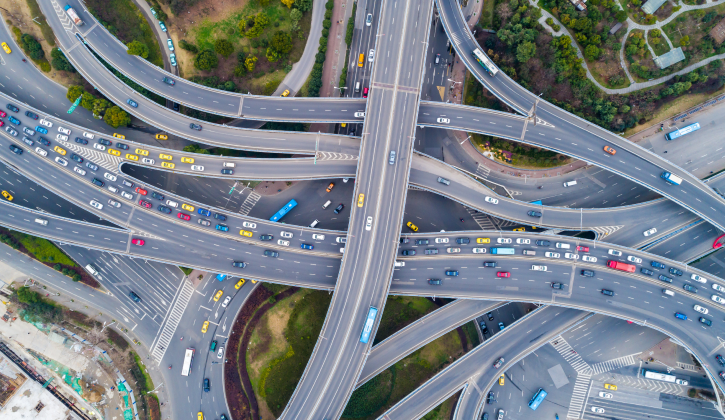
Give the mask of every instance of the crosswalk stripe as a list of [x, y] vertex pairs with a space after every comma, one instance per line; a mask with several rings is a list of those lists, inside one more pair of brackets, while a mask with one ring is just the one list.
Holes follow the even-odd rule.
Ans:
[[634, 355], [628, 355], [602, 362], [596, 364], [592, 366], [593, 374], [597, 374], [614, 370], [618, 369], [624, 366], [634, 365], [635, 363]]
[[581, 415], [582, 410], [586, 397], [588, 391], [589, 383], [591, 377], [591, 373], [578, 373], [570, 401], [569, 409], [567, 415], [567, 419], [579, 419]]
[[484, 213], [478, 212], [477, 210], [464, 206], [465, 208], [474, 220], [479, 226], [483, 230], [498, 230], [498, 226], [494, 223], [491, 217]]
[[478, 164], [476, 170], [476, 175], [486, 179], [490, 172], [490, 168], [486, 167], [486, 166], [479, 163]]
[[574, 351], [572, 347], [566, 341], [562, 336], [559, 336], [549, 342], [571, 366], [576, 370], [578, 374], [592, 375], [592, 369], [589, 364], [584, 361], [578, 353]]
[[239, 212], [240, 214], [244, 215], [248, 215], [261, 197], [261, 195], [252, 190], [243, 203]]
[[152, 356], [160, 363], [163, 358], [166, 351], [186, 308], [190, 300], [194, 290], [193, 286], [189, 280], [185, 279], [182, 288], [176, 301], [169, 315], [159, 338], [152, 351]]

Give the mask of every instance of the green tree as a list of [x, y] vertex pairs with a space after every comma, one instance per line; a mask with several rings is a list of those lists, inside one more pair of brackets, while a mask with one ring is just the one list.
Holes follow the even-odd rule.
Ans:
[[148, 58], [149, 50], [146, 44], [136, 40], [134, 40], [127, 44], [128, 49], [126, 54], [139, 56], [145, 59]]
[[238, 65], [234, 68], [234, 76], [237, 77], [243, 77], [246, 73], [246, 67], [242, 64]]
[[585, 56], [587, 60], [592, 61], [598, 59], [600, 54], [600, 51], [598, 47], [592, 44], [590, 44], [585, 48], [584, 55]]
[[105, 114], [103, 118], [106, 123], [112, 127], [117, 128], [122, 126], [126, 126], [130, 124], [131, 120], [130, 116], [123, 110], [119, 107], [114, 105], [106, 110]]
[[527, 41], [520, 44], [517, 48], [516, 53], [516, 57], [519, 62], [525, 63], [536, 55], [536, 45], [532, 42]]
[[303, 14], [300, 10], [295, 8], [290, 11], [290, 18], [292, 21], [293, 22], [299, 22], [303, 16]]
[[87, 92], [84, 92], [80, 105], [81, 106], [86, 109], [90, 111], [93, 110], [94, 102], [96, 100], [95, 96]]
[[270, 47], [274, 49], [281, 54], [286, 54], [293, 48], [291, 36], [287, 33], [282, 31], [277, 31], [272, 37], [270, 43]]
[[628, 105], [624, 104], [619, 109], [619, 113], [620, 113], [624, 114], [629, 112], [631, 109], [632, 108]]
[[311, 10], [312, 8], [313, 0], [295, 0], [294, 5], [294, 7], [298, 9], [302, 12], [306, 12]]
[[44, 52], [39, 42], [31, 35], [27, 34], [23, 34], [21, 37], [21, 43], [23, 48], [30, 57], [35, 60], [41, 60], [44, 56]]
[[268, 47], [266, 51], [266, 57], [269, 62], [275, 62], [279, 60], [280, 56], [279, 52], [275, 49], [271, 47]]
[[214, 50], [219, 54], [226, 58], [232, 54], [234, 50], [234, 46], [229, 40], [225, 39], [217, 39], [214, 43]]
[[258, 60], [256, 56], [250, 56], [245, 59], [245, 65], [246, 69], [250, 72], [254, 71], [255, 65], [257, 61]]
[[57, 70], [75, 72], [75, 70], [60, 49], [54, 47], [51, 51], [51, 66]]
[[270, 23], [268, 16], [262, 11], [261, 11], [254, 16], [254, 25], [248, 30], [247, 30], [245, 35], [249, 38], [255, 38], [262, 34], [264, 30]]
[[622, 23], [626, 21], [627, 19], [627, 14], [625, 11], [621, 10], [617, 12], [616, 11], [615, 17], [617, 21]]
[[39, 302], [41, 298], [38, 292], [32, 291], [30, 288], [24, 287], [19, 288], [16, 293], [18, 300], [22, 303], [31, 304]]
[[70, 102], [75, 102], [75, 100], [85, 92], [83, 88], [83, 87], [75, 85], [71, 85], [68, 89], [66, 96], [67, 98]]
[[281, 0], [281, 2], [289, 8], [290, 8], [294, 5], [295, 1], [296, 0]]
[[93, 107], [92, 111], [95, 118], [101, 118], [102, 116], [110, 105], [110, 102], [105, 99], [101, 98], [99, 99], [95, 99], [93, 103]]
[[685, 36], [680, 39], [680, 46], [684, 47], [690, 45], [690, 39], [688, 35]]
[[214, 51], [206, 49], [202, 51], [195, 57], [194, 64], [195, 67], [200, 70], [209, 70], [217, 67], [218, 63], [218, 59]]
[[203, 149], [197, 144], [191, 144], [186, 146], [181, 150], [191, 153], [206, 154], [210, 154], [209, 150], [205, 149]]

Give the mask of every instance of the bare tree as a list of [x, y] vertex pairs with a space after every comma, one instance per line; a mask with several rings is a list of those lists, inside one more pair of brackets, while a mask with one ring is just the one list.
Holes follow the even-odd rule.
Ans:
[[510, 7], [508, 3], [502, 3], [497, 7], [496, 11], [502, 21], [502, 25], [501, 26], [503, 27], [507, 21], [512, 15], [513, 14]]

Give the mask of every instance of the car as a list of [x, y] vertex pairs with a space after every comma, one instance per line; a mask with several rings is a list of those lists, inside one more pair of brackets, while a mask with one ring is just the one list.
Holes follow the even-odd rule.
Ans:
[[681, 379], [676, 379], [675, 382], [676, 383], [680, 385], [687, 386], [689, 384], [688, 381]]
[[451, 254], [460, 253], [461, 251], [461, 249], [456, 247], [451, 247], [447, 248], [447, 253]]
[[517, 238], [516, 241], [517, 244], [530, 244], [530, 239], [522, 238]]
[[189, 215], [179, 212], [177, 215], [178, 218], [183, 220], [188, 221], [191, 219], [190, 215]]
[[91, 206], [100, 210], [103, 208], [103, 205], [99, 202], [95, 200], [91, 200], [90, 203]]
[[588, 262], [593, 262], [591, 263], [597, 262], [597, 257], [593, 257], [588, 255], [583, 255], [582, 258], [583, 261]]
[[618, 389], [616, 385], [612, 384], [605, 383], [604, 386], [604, 388], [609, 390], [616, 391]]
[[39, 147], [36, 147], [35, 149], [36, 153], [37, 153], [42, 156], [47, 156], [47, 151]]
[[611, 399], [613, 399], [613, 394], [611, 393], [605, 392], [601, 391], [603, 392], [599, 392], [598, 394], [600, 398]]
[[718, 303], [723, 304], [725, 305], [725, 299], [717, 295], [713, 295], [715, 294], [711, 295], [711, 300], [712, 300]]
[[480, 247], [476, 247], [471, 249], [474, 254], [484, 254], [487, 252], [486, 248]]
[[234, 174], [234, 170], [226, 168], [221, 170], [221, 174], [226, 175], [232, 175]]
[[[131, 240], [131, 243], [138, 246], [142, 246], [145, 244], [145, 240], [137, 238], [135, 238]], [[111, 199], [110, 201], [112, 201]]]
[[66, 150], [58, 146], [55, 146], [53, 150], [61, 155], [66, 155]]
[[[40, 119], [39, 123], [44, 126], [51, 128], [52, 128], [53, 124], [52, 122], [45, 119]], [[4, 115], [0, 115], [0, 117], [4, 117]]]
[[451, 119], [445, 118], [440, 117], [436, 119], [436, 122], [442, 124], [449, 124]]
[[429, 244], [429, 240], [427, 239], [416, 239], [415, 242], [416, 245], [427, 245]]
[[327, 186], [326, 191], [327, 193], [331, 192], [335, 185], [334, 182], [332, 182]]
[[229, 227], [225, 225], [221, 224], [217, 224], [215, 227], [215, 229], [220, 231], [227, 232], [229, 231]]
[[167, 32], [167, 29], [164, 23], [165, 22], [159, 21], [159, 24], [163, 32]]
[[[201, 208], [198, 208], [197, 213], [203, 216], [209, 217], [210, 215], [211, 217], [211, 213], [209, 210]], [[161, 199], [162, 201], [163, 199], [163, 195]], [[152, 194], [153, 196], [153, 193]]]
[[227, 296], [223, 302], [222, 302], [221, 306], [224, 308], [226, 308], [230, 302], [232, 298], [232, 296]]
[[642, 263], [642, 259], [634, 256], [628, 256], [627, 259], [627, 261], [635, 263]]
[[412, 230], [412, 231], [416, 232], [418, 231], [418, 227], [411, 222], [410, 221], [406, 223], [406, 226]]
[[498, 326], [501, 331], [505, 329], [505, 326], [503, 322], [499, 322], [498, 325]]
[[287, 97], [290, 93], [291, 92], [287, 89], [279, 96], [283, 97]]
[[314, 249], [314, 246], [310, 244], [302, 243], [300, 245], [301, 249], [311, 250]]
[[368, 13], [366, 17], [366, 18], [365, 22], [366, 26], [371, 26], [373, 18], [373, 15], [370, 13]]
[[605, 410], [603, 408], [592, 406], [591, 409], [592, 412], [596, 413], [601, 414], [605, 413]]
[[255, 223], [245, 221], [245, 222], [242, 223], [244, 228], [245, 227], [248, 228], [253, 229], [257, 228], [257, 224]]
[[510, 244], [512, 243], [512, 239], [510, 238], [497, 238], [497, 243], [500, 244]]
[[579, 255], [578, 254], [568, 253], [564, 253], [564, 257], [567, 259], [571, 259], [575, 260], [579, 259]]
[[142, 149], [136, 148], [135, 151], [136, 154], [144, 156], [148, 156], [149, 155], [149, 151]]
[[13, 200], [13, 196], [9, 193], [7, 191], [3, 190], [1, 193], [3, 197], [9, 201], [11, 201]]
[[201, 131], [202, 130], [202, 126], [198, 124], [192, 123], [190, 123], [189, 128], [197, 131]]
[[281, 231], [280, 234], [283, 238], [288, 238], [288, 239], [293, 237], [293, 233], [285, 231]]
[[708, 314], [709, 310], [699, 305], [694, 305], [693, 308], [694, 310], [703, 314]]
[[510, 278], [511, 275], [510, 272], [509, 272], [500, 271], [496, 273], [496, 276], [502, 278]]
[[66, 135], [71, 135], [72, 131], [61, 126], [60, 126], [56, 129], [61, 133], [62, 133]]
[[369, 52], [368, 58], [368, 62], [372, 62], [374, 61], [375, 51], [374, 49], [371, 49]]
[[560, 254], [559, 253], [551, 252], [545, 252], [545, 256], [551, 258], [560, 258]]
[[640, 269], [640, 273], [651, 276], [655, 273], [653, 271], [643, 267], [643, 268]]
[[232, 264], [232, 266], [239, 268], [244, 268], [246, 267], [246, 263], [245, 262], [237, 261], [233, 261]]
[[493, 365], [494, 368], [498, 369], [503, 365], [504, 361], [505, 361], [503, 357], [501, 357], [495, 361]]
[[682, 276], [683, 274], [684, 273], [680, 270], [674, 267], [670, 267], [669, 269], [669, 273], [679, 276]]
[[50, 146], [52, 144], [48, 140], [42, 137], [39, 137], [38, 140], [41, 143], [46, 146]]
[[725, 358], [719, 354], [715, 356], [715, 357], [717, 361], [721, 366], [725, 366]]
[[616, 154], [616, 150], [609, 146], [604, 146], [603, 149], [606, 152], [612, 155], [614, 155]]
[[219, 300], [223, 294], [223, 290], [218, 290], [215, 295], [213, 299], [215, 302]]
[[265, 241], [269, 241], [273, 240], [273, 235], [265, 234], [259, 236], [260, 240]]
[[36, 126], [34, 130], [42, 134], [48, 134], [48, 130], [45, 128], [40, 126]]
[[713, 282], [712, 287], [713, 289], [717, 291], [725, 293], [725, 287], [724, 287], [718, 284], [714, 283]]
[[23, 137], [22, 141], [28, 145], [28, 146], [32, 146], [34, 145], [34, 141], [26, 137]]
[[23, 127], [22, 131], [29, 136], [31, 136], [31, 137], [35, 135], [35, 131], [30, 129], [26, 127]]
[[8, 115], [5, 112], [1, 111], [0, 112], [0, 118], [4, 118]]
[[487, 202], [493, 204], [498, 204], [498, 199], [487, 196], [483, 199]]
[[81, 163], [85, 160], [83, 158], [74, 153], [72, 154], [71, 155], [71, 159], [79, 163]]
[[684, 284], [683, 287], [683, 289], [689, 292], [693, 293], [697, 293], [697, 288], [694, 287], [688, 284]]
[[23, 153], [23, 149], [20, 148], [12, 144], [10, 146], [9, 144], [9, 149], [14, 153], [19, 155]]
[[659, 280], [667, 282], [672, 283], [673, 279], [664, 275], [659, 275], [658, 278]]
[[395, 163], [396, 152], [394, 151], [390, 151], [389, 156], [389, 161], [388, 163], [392, 165], [393, 164]]
[[368, 216], [366, 220], [365, 230], [368, 231], [370, 231], [372, 227], [373, 218], [370, 216]]
[[168, 136], [163, 134], [156, 134], [155, 137], [158, 140], [168, 140]]
[[127, 187], [132, 188], [134, 185], [135, 184], [125, 179], [123, 179], [122, 182], [123, 185]]
[[683, 320], [687, 320], [687, 316], [681, 313], [677, 312], [674, 314], [676, 318]]
[[83, 169], [77, 166], [73, 168], [73, 170], [83, 176], [85, 176], [87, 172]]
[[209, 392], [210, 390], [210, 382], [208, 378], [204, 378], [203, 383], [203, 388], [204, 392]]
[[435, 57], [434, 62], [435, 64], [439, 64], [440, 62], [440, 54], [436, 54]]
[[436, 248], [426, 248], [424, 251], [425, 255], [437, 255], [439, 252], [440, 251]]
[[448, 238], [438, 237], [440, 238], [435, 238], [434, 242], [438, 244], [447, 243], [449, 243], [449, 238]]
[[609, 248], [608, 253], [609, 255], [618, 256], [622, 256], [622, 252], [618, 250], [610, 249]]
[[[169, 56], [170, 61], [171, 65], [175, 67], [177, 66], [177, 62], [176, 58], [175, 53], [171, 53]], [[179, 111], [176, 108], [177, 104], [175, 104], [175, 110]]]
[[603, 294], [609, 296], [614, 296], [614, 292], [610, 290], [606, 289], [602, 289], [601, 292]]
[[7, 54], [11, 54], [12, 50], [11, 50], [6, 42], [2, 42], [0, 45], [1, 45], [3, 49], [6, 53]]
[[547, 271], [547, 266], [539, 265], [532, 265], [531, 268], [531, 270], [536, 271]]
[[533, 210], [531, 210], [527, 212], [528, 215], [532, 217], [542, 217], [542, 213], [539, 211]]
[[580, 245], [579, 244], [576, 248], [577, 251], [584, 252], [588, 252], [590, 251], [589, 247]]
[[68, 162], [64, 159], [60, 157], [56, 157], [54, 160], [59, 164], [63, 166], [67, 166]]
[[271, 250], [265, 250], [263, 254], [268, 257], [277, 258], [279, 255], [279, 253], [275, 251]]
[[708, 319], [703, 317], [699, 317], [699, 321], [704, 324], [708, 326], [712, 326], [712, 321]]
[[496, 266], [496, 262], [492, 262], [488, 261], [490, 262], [485, 262], [483, 263], [483, 267], [491, 268], [495, 268]]
[[580, 273], [582, 276], [589, 277], [593, 277], [595, 276], [595, 272], [591, 270], [581, 270]]
[[6, 108], [9, 110], [10, 110], [17, 113], [18, 111], [19, 113], [19, 108], [11, 104], [7, 104]]
[[416, 255], [416, 251], [414, 250], [404, 250], [400, 253], [404, 256], [412, 256]]
[[[220, 347], [217, 353], [217, 358], [221, 359], [223, 357], [224, 351], [224, 347]], [[254, 282], [256, 281], [252, 280], [253, 283], [256, 283]]]
[[174, 51], [174, 47], [172, 39], [168, 38], [167, 39], [167, 44], [170, 51]]
[[16, 125], [20, 125], [21, 123], [21, 121], [12, 116], [9, 116], [8, 118], [10, 122]]
[[245, 282], [245, 280], [244, 279], [240, 279], [235, 285], [235, 289], [237, 289], [237, 290], [241, 288]]
[[253, 233], [249, 231], [244, 230], [240, 230], [240, 235], [243, 236], [248, 237], [252, 237], [253, 235]]
[[131, 106], [132, 107], [137, 108], [138, 106], [137, 102], [136, 102], [131, 99], [127, 99], [127, 104]]
[[537, 246], [543, 246], [547, 247], [550, 246], [550, 241], [546, 240], [536, 240], [536, 242], [535, 242]]
[[651, 261], [651, 263], [650, 263], [652, 267], [660, 269], [665, 269], [665, 265], [659, 262], [655, 261]]
[[427, 280], [430, 285], [441, 285], [442, 283], [440, 279], [436, 279], [432, 278]]
[[129, 193], [125, 191], [121, 191], [121, 196], [129, 200], [133, 200], [133, 196]]
[[143, 200], [139, 200], [138, 204], [146, 208], [152, 208], [152, 204], [150, 202]]
[[222, 221], [226, 221], [227, 220], [227, 216], [224, 215], [219, 213], [214, 213], [213, 217], [218, 220]]
[[706, 283], [707, 281], [707, 279], [700, 276], [696, 274], [691, 274], [691, 280], [693, 280], [702, 283]]
[[129, 294], [129, 296], [133, 301], [138, 303], [139, 302], [141, 301], [140, 297], [134, 292], [132, 290]]
[[115, 156], [120, 156], [121, 154], [121, 152], [117, 150], [113, 149], [108, 149], [108, 153]]
[[369, 87], [364, 87], [363, 90], [362, 96], [363, 98], [367, 98], [368, 96], [369, 91]]
[[145, 196], [149, 193], [148, 192], [147, 190], [142, 188], [140, 186], [135, 188], [135, 192], [144, 196]]
[[87, 140], [82, 138], [76, 137], [75, 140], [76, 143], [87, 145], [88, 143], [88, 141]]
[[206, 333], [208, 329], [209, 323], [211, 323], [207, 320], [203, 322], [201, 330], [202, 333]]
[[157, 210], [163, 213], [167, 214], [171, 214], [172, 211], [171, 210], [169, 207], [163, 205], [159, 205], [157, 208]]

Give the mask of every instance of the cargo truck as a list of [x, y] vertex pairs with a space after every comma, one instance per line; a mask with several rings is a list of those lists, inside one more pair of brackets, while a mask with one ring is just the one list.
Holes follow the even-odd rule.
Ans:
[[668, 183], [675, 185], [680, 185], [682, 181], [682, 178], [678, 177], [678, 176], [666, 171], [661, 174], [661, 178], [665, 179]]
[[73, 8], [69, 5], [66, 5], [64, 8], [67, 14], [73, 21], [76, 26], [82, 26], [84, 23], [80, 18]]

